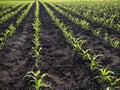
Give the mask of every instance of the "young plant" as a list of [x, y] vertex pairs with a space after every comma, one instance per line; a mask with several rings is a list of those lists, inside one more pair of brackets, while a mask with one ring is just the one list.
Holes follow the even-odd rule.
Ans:
[[38, 60], [42, 57], [40, 53], [42, 49], [41, 45], [39, 48], [33, 47], [32, 48], [32, 49], [34, 53], [33, 58], [35, 58], [35, 66], [38, 67], [38, 63], [41, 61]]
[[34, 31], [35, 29], [38, 33], [39, 30], [40, 22], [39, 18], [36, 18], [35, 21], [34, 25], [33, 23]]
[[115, 48], [115, 49], [119, 47], [120, 43], [120, 41], [116, 38], [109, 38], [110, 44], [111, 46]]
[[82, 47], [83, 44], [87, 42], [88, 41], [81, 38], [83, 37], [78, 38], [77, 39], [75, 38], [71, 40], [73, 40], [73, 44], [76, 49], [80, 51], [83, 50]]
[[109, 40], [108, 33], [106, 31], [104, 38], [105, 41], [108, 41]]
[[94, 35], [98, 37], [100, 36], [101, 30], [97, 29], [93, 31]]
[[109, 80], [110, 82], [110, 86], [106, 88], [108, 89], [105, 90], [113, 90], [120, 89], [120, 86], [116, 85], [120, 82], [120, 79], [116, 78], [113, 82], [110, 78]]
[[39, 33], [35, 32], [34, 36], [33, 34], [34, 37], [33, 42], [35, 46], [33, 47], [32, 48], [34, 55], [33, 56], [35, 59], [35, 64], [37, 67], [40, 57], [41, 59], [41, 54], [40, 53], [42, 49], [42, 47], [39, 40]]
[[[32, 24], [34, 28], [35, 32], [33, 36], [34, 36], [33, 42], [35, 46], [33, 47], [32, 48], [34, 55], [33, 56], [35, 59], [35, 66], [38, 67], [38, 62], [41, 62], [39, 61], [41, 57], [40, 51], [41, 53], [42, 47], [40, 43], [40, 39], [39, 35], [40, 31], [39, 26], [40, 28], [40, 21], [38, 17], [39, 15], [38, 11], [40, 10], [38, 9], [36, 9], [35, 13], [36, 19], [35, 17], [35, 22]], [[38, 7], [38, 3], [36, 2], [37, 3], [37, 7], [36, 8]]]
[[85, 21], [86, 20], [81, 20], [80, 22], [83, 29], [84, 29], [88, 30], [89, 28], [89, 22]]
[[23, 11], [23, 12], [19, 17], [16, 22], [16, 25], [19, 26], [20, 24], [27, 15], [31, 8], [33, 4], [33, 1], [32, 3], [28, 5], [27, 9]]
[[4, 40], [6, 41], [8, 37], [13, 36], [11, 35], [15, 32], [16, 28], [12, 25], [14, 24], [11, 24], [8, 29], [9, 30], [5, 30], [7, 31], [3, 34], [4, 36]]
[[116, 24], [115, 27], [117, 32], [120, 32], [120, 24]]
[[97, 76], [93, 79], [96, 79], [96, 77], [99, 81], [101, 83], [111, 80], [113, 78], [112, 74], [113, 76], [114, 72], [110, 70], [107, 70], [107, 67], [99, 69], [100, 73], [100, 76]]
[[5, 43], [4, 42], [4, 38], [0, 38], [0, 51], [2, 49]]
[[81, 49], [82, 51], [81, 56], [82, 54], [83, 59], [88, 59], [88, 56], [90, 56], [89, 51], [91, 49], [83, 50], [85, 49]]
[[3, 34], [4, 36], [4, 41], [6, 41], [10, 33], [10, 30], [5, 30], [7, 31]]
[[104, 23], [105, 25], [111, 28], [113, 25], [113, 19], [107, 19]]
[[29, 81], [29, 85], [32, 84], [29, 89], [35, 88], [35, 90], [43, 90], [40, 88], [45, 87], [50, 87], [50, 85], [48, 85], [45, 83], [43, 81], [46, 76], [50, 76], [46, 73], [42, 74], [41, 73], [40, 71], [33, 72], [35, 71], [31, 71], [27, 73], [24, 78], [29, 78], [33, 79]]
[[13, 11], [4, 16], [0, 19], [0, 24], [2, 24], [3, 23], [16, 14], [25, 6], [24, 5], [20, 6], [16, 11]]
[[101, 68], [100, 62], [99, 62], [95, 61], [98, 59], [96, 58], [103, 57], [103, 55], [101, 54], [96, 55], [92, 56], [93, 55], [88, 54], [88, 59], [92, 62], [90, 64], [90, 68], [93, 72], [96, 68], [97, 70], [100, 66]]
[[12, 23], [7, 30], [6, 30], [4, 34], [3, 32], [3, 37], [0, 38], [0, 49], [2, 49], [5, 44], [5, 42], [11, 35], [12, 37], [12, 35], [15, 31], [16, 29], [13, 25]]

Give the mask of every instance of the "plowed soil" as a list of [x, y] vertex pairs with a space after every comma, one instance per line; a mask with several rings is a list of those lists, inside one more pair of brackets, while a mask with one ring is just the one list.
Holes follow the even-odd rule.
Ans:
[[[45, 80], [46, 83], [51, 85], [51, 88], [42, 88], [42, 90], [105, 90], [104, 86], [102, 86], [95, 80], [93, 80], [93, 78], [96, 74], [97, 73], [92, 73], [89, 69], [88, 62], [84, 62], [84, 61], [79, 55], [71, 46], [65, 38], [62, 32], [55, 24], [41, 3], [40, 4], [40, 14], [39, 16], [41, 23], [40, 43], [42, 44], [42, 48], [43, 48], [41, 53], [42, 55], [42, 60], [41, 58], [42, 64], [40, 65], [42, 72], [43, 73], [47, 73], [52, 77], [46, 77]], [[30, 53], [31, 53], [31, 49], [33, 45], [32, 40], [34, 31], [33, 28], [32, 23], [34, 23], [35, 16], [34, 14], [36, 5], [34, 3], [30, 11], [20, 26], [17, 28], [16, 32], [13, 36], [9, 38], [4, 48], [0, 52], [0, 90], [29, 90], [27, 83], [23, 78], [27, 72], [31, 70], [34, 64], [34, 62]], [[58, 18], [68, 26], [70, 30], [74, 30], [73, 33], [74, 37], [80, 37], [82, 34], [88, 42], [84, 45], [85, 50], [86, 49], [91, 48], [91, 52], [89, 53], [94, 53], [98, 54], [99, 53], [104, 55], [104, 58], [100, 60], [100, 61], [104, 67], [105, 66], [109, 64], [109, 68], [116, 72], [118, 77], [119, 76], [120, 68], [120, 58], [119, 51], [112, 50], [109, 46], [100, 39], [95, 37], [92, 33], [91, 31], [86, 31], [84, 30], [79, 26], [75, 24], [70, 20], [66, 17], [58, 12], [52, 7], [48, 4], [46, 5], [53, 11], [55, 16]], [[13, 16], [11, 20], [15, 20], [19, 16], [15, 15], [17, 16]], [[9, 20], [5, 22], [9, 24], [11, 24]], [[2, 28], [2, 30], [4, 26], [1, 25], [0, 28]]]

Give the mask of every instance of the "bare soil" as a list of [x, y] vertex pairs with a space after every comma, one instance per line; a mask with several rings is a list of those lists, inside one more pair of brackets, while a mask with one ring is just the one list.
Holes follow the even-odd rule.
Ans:
[[[42, 48], [43, 48], [41, 53], [42, 55], [42, 60], [41, 58], [42, 64], [40, 65], [42, 72], [43, 73], [47, 73], [52, 77], [46, 77], [45, 80], [46, 83], [51, 85], [52, 88], [42, 88], [42, 90], [105, 90], [104, 86], [102, 86], [95, 80], [93, 80], [93, 77], [97, 74], [92, 72], [89, 69], [88, 62], [83, 60], [80, 56], [72, 47], [65, 38], [62, 32], [55, 24], [41, 3], [40, 4], [40, 14], [39, 16], [41, 23], [40, 43], [42, 44]], [[34, 15], [36, 5], [34, 3], [30, 11], [21, 25], [17, 28], [16, 32], [13, 36], [9, 38], [5, 46], [1, 52], [0, 50], [0, 90], [29, 90], [28, 88], [27, 82], [23, 78], [27, 72], [31, 70], [34, 66], [34, 62], [31, 55], [31, 49], [33, 45], [32, 40], [34, 31], [32, 25], [34, 21], [35, 16]], [[72, 28], [74, 37], [80, 37], [82, 34], [88, 42], [84, 45], [85, 50], [86, 49], [91, 48], [90, 54], [91, 53], [97, 53], [104, 54], [104, 58], [100, 60], [100, 61], [104, 67], [105, 66], [109, 64], [109, 68], [110, 68], [115, 71], [116, 75], [120, 76], [119, 71], [120, 73], [120, 51], [118, 51], [112, 50], [110, 46], [105, 43], [100, 39], [95, 37], [92, 33], [91, 31], [86, 31], [81, 28], [81, 27], [75, 24], [70, 20], [66, 17], [58, 12], [53, 8], [49, 5], [47, 4], [49, 8], [53, 11], [56, 17], [58, 18], [68, 26], [69, 26], [70, 31]], [[11, 18], [17, 18], [17, 16], [15, 16]], [[2, 26], [1, 24], [0, 29]]]
[[43, 6], [43, 5], [40, 4], [40, 11], [42, 11], [40, 14], [40, 19], [42, 24], [41, 27], [42, 27], [41, 42], [43, 46], [42, 57], [43, 55], [42, 63], [43, 61], [43, 71], [48, 73], [51, 77], [50, 79], [46, 79], [50, 81], [47, 83], [51, 84], [52, 88], [53, 89], [46, 89], [49, 90], [102, 90], [100, 85], [97, 84], [97, 82], [95, 82], [92, 80], [92, 76], [88, 69], [84, 63], [83, 61], [82, 63], [82, 58], [81, 58], [77, 55], [75, 51], [74, 51], [70, 48], [71, 46], [66, 40], [59, 28], [55, 25], [51, 18], [48, 14]]
[[119, 61], [120, 57], [120, 52], [118, 48], [118, 50], [114, 50], [112, 47], [111, 48], [109, 44], [104, 42], [102, 39], [95, 37], [93, 33], [91, 31], [87, 31], [81, 28], [83, 27], [80, 26], [75, 24], [70, 20], [66, 17], [58, 12], [52, 7], [48, 4], [47, 4], [50, 9], [51, 7], [51, 9], [54, 13], [56, 17], [60, 19], [61, 21], [65, 23], [66, 26], [69, 26], [69, 29], [74, 31], [73, 32], [74, 37], [78, 37], [77, 38], [81, 36], [85, 37], [86, 41], [87, 39], [87, 44], [85, 45], [84, 46], [85, 49], [90, 49], [91, 47], [91, 53], [102, 54], [104, 55], [104, 59], [101, 61], [104, 66], [109, 65], [113, 71], [117, 72], [118, 75], [120, 71], [119, 71], [120, 69], [118, 71], [118, 67], [120, 68], [119, 66], [120, 64], [120, 59]]
[[0, 51], [0, 73], [1, 71], [0, 78], [0, 90], [25, 90], [26, 87], [25, 86], [24, 80], [23, 78], [25, 74], [29, 71], [30, 71], [31, 68], [34, 63], [33, 64], [32, 58], [29, 53], [30, 53], [31, 48], [33, 44], [32, 45], [32, 41], [33, 29], [32, 24], [34, 20], [34, 15], [35, 7], [35, 3], [32, 8], [26, 17], [27, 17], [17, 29], [15, 34], [8, 40], [6, 45], [2, 51]]

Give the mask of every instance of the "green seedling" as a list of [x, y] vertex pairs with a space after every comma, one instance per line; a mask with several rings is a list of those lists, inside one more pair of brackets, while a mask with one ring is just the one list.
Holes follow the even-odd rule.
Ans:
[[101, 68], [100, 62], [95, 61], [91, 61], [90, 65], [90, 69], [93, 71], [99, 68], [100, 66]]
[[90, 65], [90, 67], [92, 71], [99, 68], [100, 66], [101, 68], [100, 62], [99, 62], [95, 61], [98, 59], [96, 58], [103, 57], [103, 55], [101, 54], [95, 55], [93, 56], [89, 54], [88, 57], [91, 62]]
[[6, 41], [10, 34], [10, 30], [5, 30], [7, 31], [3, 34], [4, 36], [4, 40]]
[[87, 52], [89, 52], [89, 50], [87, 50], [83, 52], [83, 58], [85, 58], [91, 61], [90, 66], [90, 68], [93, 72], [96, 68], [97, 70], [100, 66], [101, 68], [100, 62], [99, 62], [95, 61], [98, 59], [96, 58], [103, 57], [103, 55], [102, 54], [94, 55], [93, 56]]
[[108, 33], [106, 31], [104, 38], [105, 41], [108, 41], [109, 40]]
[[2, 49], [5, 43], [4, 42], [4, 38], [0, 38], [0, 51]]
[[34, 37], [34, 38], [33, 42], [36, 47], [37, 47], [41, 46], [39, 40], [39, 34], [38, 33], [33, 35]]
[[77, 39], [75, 38], [71, 39], [73, 40], [73, 44], [76, 49], [80, 51], [84, 50], [82, 48], [83, 44], [87, 42], [87, 40], [83, 40], [82, 37], [78, 38]]
[[28, 85], [32, 84], [29, 89], [30, 90], [33, 88], [35, 88], [35, 90], [43, 90], [40, 88], [45, 87], [50, 87], [50, 85], [48, 85], [45, 83], [43, 81], [46, 76], [50, 77], [47, 73], [41, 74], [41, 72], [40, 71], [34, 72], [35, 71], [31, 71], [27, 73], [24, 78], [31, 78], [33, 80], [30, 80], [28, 84], [30, 84]]
[[95, 36], [99, 37], [101, 32], [101, 30], [97, 29], [98, 30], [94, 30], [93, 32]]
[[90, 49], [86, 49], [88, 50], [80, 49], [82, 50], [82, 54], [81, 54], [83, 58], [84, 59], [88, 59], [89, 54], [89, 50], [92, 50]]
[[85, 21], [86, 20], [81, 20], [80, 23], [83, 28], [84, 29], [88, 30], [89, 28], [89, 22]]
[[101, 84], [102, 83], [110, 80], [115, 77], [111, 76], [115, 73], [114, 72], [110, 70], [107, 70], [107, 67], [99, 69], [100, 73], [100, 76], [97, 76], [93, 79], [97, 78]]
[[34, 30], [39, 31], [40, 22], [39, 18], [36, 18], [34, 25], [33, 23]]
[[109, 88], [108, 86], [106, 90], [113, 90], [120, 89], [120, 86], [116, 85], [120, 82], [120, 79], [116, 78], [113, 82], [111, 78], [110, 80], [109, 78], [110, 84]]
[[120, 83], [120, 79], [116, 78], [118, 79], [115, 79], [113, 82], [110, 78], [109, 82], [110, 80], [110, 86], [106, 88], [108, 89], [106, 90], [113, 90], [120, 89], [120, 84], [119, 86], [116, 84]]
[[9, 36], [13, 36], [12, 35], [15, 31], [16, 29], [12, 23], [9, 27], [10, 32]]
[[110, 44], [111, 46], [115, 48], [115, 49], [119, 47], [120, 43], [120, 41], [116, 38], [111, 39], [113, 38], [109, 38]]
[[11, 24], [8, 29], [9, 30], [5, 30], [7, 31], [3, 34], [4, 36], [4, 40], [7, 40], [8, 37], [12, 36], [15, 31], [16, 28], [12, 25], [14, 24]]

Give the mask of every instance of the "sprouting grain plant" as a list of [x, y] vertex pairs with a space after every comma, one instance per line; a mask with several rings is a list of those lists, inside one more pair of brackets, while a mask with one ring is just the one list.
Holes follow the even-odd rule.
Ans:
[[109, 38], [110, 44], [112, 47], [117, 48], [119, 47], [120, 43], [120, 41], [116, 38]]
[[92, 56], [91, 54], [87, 54], [87, 59], [91, 61], [90, 66], [90, 68], [93, 72], [95, 69], [99, 69], [100, 66], [101, 68], [100, 62], [96, 61], [98, 59], [96, 58], [103, 57], [105, 56], [103, 54], [99, 54], [97, 56], [96, 54]]
[[99, 37], [101, 32], [101, 30], [97, 29], [93, 31], [94, 35], [97, 37]]
[[[46, 76], [50, 77], [47, 73], [41, 74], [41, 72], [39, 71], [33, 72], [35, 71], [31, 71], [27, 73], [24, 78], [31, 78], [31, 79], [28, 84], [30, 85], [30, 87], [29, 89], [32, 90], [30, 89], [35, 88], [35, 90], [43, 90], [40, 88], [45, 87], [50, 87], [52, 86], [45, 84], [47, 83], [43, 83], [45, 82], [43, 81]], [[33, 84], [31, 85], [29, 84]]]
[[96, 77], [99, 81], [101, 83], [111, 80], [111, 79], [115, 77], [113, 77], [114, 72], [110, 70], [107, 70], [107, 67], [99, 69], [100, 73], [100, 76], [97, 76], [93, 79], [96, 79]]
[[108, 33], [106, 31], [104, 38], [105, 41], [108, 41], [109, 40]]
[[1, 33], [3, 34], [3, 37], [0, 38], [0, 49], [2, 49], [5, 44], [5, 42], [6, 42], [8, 38], [12, 36], [16, 29], [13, 25], [12, 23], [7, 30], [6, 29], [5, 33]]
[[80, 22], [83, 29], [84, 29], [88, 30], [89, 28], [89, 22], [85, 21], [86, 20], [81, 20]]
[[119, 86], [117, 85], [120, 81], [120, 78], [115, 78], [114, 82], [111, 78], [110, 80], [109, 78], [110, 84], [109, 88], [108, 86], [106, 90], [113, 90], [120, 89], [120, 84]]
[[88, 56], [89, 60], [91, 61], [90, 66], [90, 67], [92, 71], [99, 68], [100, 66], [101, 68], [100, 62], [96, 61], [98, 59], [96, 58], [103, 57], [105, 56], [101, 54], [97, 54], [99, 55]]
[[92, 50], [90, 49], [86, 49], [88, 50], [81, 49], [82, 51], [81, 56], [82, 54], [83, 59], [88, 59], [89, 54], [89, 50]]
[[40, 59], [42, 57], [40, 53], [42, 49], [42, 47], [36, 48], [37, 47], [32, 47], [32, 49], [34, 53], [33, 58], [35, 58], [35, 66], [38, 67], [38, 63], [41, 62]]
[[0, 51], [2, 49], [5, 43], [4, 42], [4, 38], [0, 38]]
[[75, 39], [77, 38], [73, 39], [72, 40], [75, 48], [81, 50], [82, 49], [82, 45], [88, 41], [81, 38], [84, 38], [81, 36], [82, 37]]
[[3, 35], [4, 35], [4, 40], [6, 41], [8, 37], [12, 36], [12, 35], [15, 31], [16, 29], [13, 25], [12, 23]]

